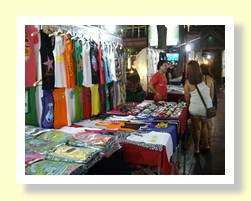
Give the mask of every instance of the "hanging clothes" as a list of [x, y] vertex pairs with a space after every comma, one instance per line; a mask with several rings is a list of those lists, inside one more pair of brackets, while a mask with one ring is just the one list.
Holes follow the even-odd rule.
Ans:
[[43, 90], [42, 104], [43, 108], [42, 111], [41, 126], [44, 128], [53, 128], [53, 110], [53, 98], [52, 91], [48, 90]]
[[70, 121], [69, 121], [70, 123], [74, 122], [75, 118], [75, 110], [76, 112], [75, 106], [75, 102], [74, 89], [71, 89], [67, 88], [66, 91], [66, 97], [67, 111], [68, 117]]
[[32, 87], [33, 85], [37, 80], [37, 65], [36, 48], [35, 46], [38, 44], [38, 30], [35, 26], [31, 25], [26, 25], [25, 28], [25, 87]]
[[115, 66], [115, 68], [116, 80], [120, 81], [122, 78], [122, 62], [121, 64], [122, 50], [118, 47], [115, 49], [114, 50]]
[[84, 85], [83, 90], [83, 97], [82, 95], [83, 101], [83, 118], [86, 119], [90, 118], [91, 116], [92, 109], [91, 106], [92, 105], [91, 102], [91, 91], [89, 87], [85, 87]]
[[35, 92], [36, 94], [36, 87], [25, 88], [25, 124], [28, 125], [38, 126], [37, 118], [36, 101]]
[[112, 47], [110, 45], [108, 54], [109, 64], [109, 69], [111, 77], [112, 82], [113, 81], [117, 81], [116, 74], [115, 60], [114, 51]]
[[45, 90], [50, 90], [54, 89], [55, 82], [54, 71], [54, 57], [53, 52], [55, 44], [55, 36], [49, 37], [50, 36], [42, 31], [44, 30], [41, 30], [40, 33], [41, 42], [40, 51], [41, 58], [42, 76], [42, 89]]
[[92, 85], [92, 72], [91, 68], [90, 53], [90, 46], [88, 42], [87, 42], [83, 45], [82, 49], [83, 71], [83, 86], [87, 87], [91, 87]]
[[55, 36], [55, 47], [53, 52], [55, 61], [55, 87], [59, 87], [58, 88], [62, 87], [66, 87], [66, 73], [64, 59], [64, 50], [65, 52], [64, 43], [64, 39], [61, 37], [63, 36]]
[[106, 111], [109, 111], [111, 107], [110, 106], [110, 97], [108, 85], [105, 85], [104, 89], [105, 91], [105, 101]]
[[100, 85], [104, 85], [105, 83], [105, 75], [103, 55], [103, 50], [101, 44], [100, 44], [98, 48], [98, 52], [97, 57], [99, 72], [99, 83]]
[[74, 88], [75, 86], [75, 72], [74, 68], [73, 53], [74, 48], [73, 47], [73, 43], [69, 36], [64, 36], [64, 46], [65, 44], [64, 58], [66, 74], [66, 78], [67, 88]]
[[35, 94], [36, 98], [36, 102], [37, 118], [39, 126], [39, 127], [43, 127], [41, 125], [42, 112], [43, 108], [42, 101], [43, 93], [42, 86], [38, 85], [37, 87], [36, 85], [36, 92]]
[[77, 85], [80, 86], [82, 86], [83, 80], [83, 68], [82, 51], [82, 45], [81, 40], [73, 40], [74, 46], [74, 50], [73, 54], [74, 58], [75, 70], [76, 80], [75, 80]]
[[99, 68], [97, 60], [97, 57], [98, 51], [96, 43], [93, 41], [91, 42], [90, 43], [90, 58], [91, 64], [92, 80], [92, 84], [98, 84], [99, 82]]
[[90, 89], [91, 89], [91, 104], [92, 104], [91, 106], [92, 116], [95, 116], [99, 114], [100, 112], [100, 103], [99, 88], [98, 84], [93, 85]]
[[108, 51], [108, 47], [105, 47], [103, 50], [103, 58], [104, 64], [105, 80], [106, 84], [108, 84], [112, 82], [112, 79], [110, 71], [110, 63]]
[[100, 99], [100, 105], [101, 113], [105, 113], [106, 111], [106, 99], [105, 94], [106, 96], [105, 91], [104, 85], [99, 85], [99, 89]]
[[57, 129], [68, 125], [67, 113], [67, 109], [65, 93], [65, 88], [56, 88], [58, 89], [54, 89], [53, 93], [54, 105], [54, 128], [56, 128]]
[[83, 119], [83, 102], [82, 91], [82, 87], [76, 86], [78, 87], [74, 88], [73, 92], [75, 97], [74, 96], [75, 100], [75, 113], [74, 122], [77, 122]]

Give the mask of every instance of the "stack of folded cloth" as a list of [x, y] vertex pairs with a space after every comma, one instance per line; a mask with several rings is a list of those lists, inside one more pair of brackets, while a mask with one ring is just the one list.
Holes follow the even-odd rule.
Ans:
[[64, 144], [57, 146], [56, 148], [48, 153], [46, 157], [47, 160], [57, 161], [61, 162], [76, 163], [83, 164], [85, 167], [87, 169], [93, 166], [96, 162], [100, 160], [99, 150], [96, 149], [91, 147], [77, 147], [71, 146]]
[[95, 133], [91, 133], [85, 132], [87, 133], [78, 133], [73, 135], [73, 138], [69, 139], [68, 144], [72, 146], [85, 147], [93, 147], [99, 150], [102, 156], [109, 157], [109, 156], [120, 148], [119, 141], [118, 143], [117, 137], [109, 135], [99, 134]]
[[56, 161], [47, 160], [43, 160], [34, 163], [28, 166], [25, 171], [27, 175], [61, 175], [78, 174], [82, 174], [86, 172], [87, 170], [82, 165], [82, 164], [75, 163], [71, 163]]
[[52, 130], [52, 131], [47, 132], [43, 133], [36, 137], [38, 138], [36, 139], [47, 140], [57, 143], [61, 144], [62, 143], [66, 143], [67, 141], [71, 136], [72, 135], [64, 132]]
[[53, 142], [49, 140], [46, 140], [34, 138], [35, 139], [30, 139], [25, 141], [25, 149], [27, 149], [31, 150], [35, 152], [46, 154], [47, 153], [56, 146], [59, 144], [54, 142]]
[[25, 138], [26, 140], [31, 139], [44, 132], [50, 131], [52, 129], [45, 129], [38, 127], [27, 125], [25, 125]]
[[45, 158], [45, 154], [36, 152], [29, 149], [26, 149], [25, 152], [25, 166], [31, 165], [33, 163], [44, 159]]
[[50, 131], [41, 133], [35, 137], [30, 139], [26, 139], [25, 142], [25, 148], [28, 149], [32, 150], [32, 151], [45, 154], [47, 153], [58, 145], [68, 142], [66, 141], [72, 136], [69, 134], [57, 131], [52, 130]]

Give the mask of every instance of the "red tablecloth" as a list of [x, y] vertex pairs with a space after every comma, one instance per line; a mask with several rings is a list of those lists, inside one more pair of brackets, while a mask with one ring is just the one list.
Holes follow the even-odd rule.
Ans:
[[179, 117], [179, 124], [180, 130], [180, 134], [184, 134], [186, 130], [187, 126], [188, 114], [188, 109], [186, 106], [182, 111]]
[[154, 150], [149, 149], [144, 147], [133, 144], [127, 143], [123, 143], [122, 145], [123, 157], [126, 162], [133, 165], [145, 165], [158, 168], [160, 170], [160, 174], [167, 175], [173, 174], [177, 174], [177, 170], [176, 170], [174, 165], [171, 164], [168, 160], [166, 152], [166, 149], [163, 145], [162, 151]]

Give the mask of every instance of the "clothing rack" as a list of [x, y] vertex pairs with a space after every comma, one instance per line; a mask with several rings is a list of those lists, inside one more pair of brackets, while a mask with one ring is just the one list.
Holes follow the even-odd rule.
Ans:
[[52, 32], [60, 31], [60, 30], [64, 32], [64, 33], [68, 33], [72, 35], [73, 37], [75, 36], [84, 38], [91, 41], [92, 40], [96, 42], [96, 43], [100, 43], [100, 42], [117, 44], [122, 46], [122, 39], [119, 37], [109, 33], [104, 30], [97, 27], [92, 26], [88, 25], [45, 25], [40, 27], [42, 30], [44, 26], [45, 27], [49, 28], [54, 31]]

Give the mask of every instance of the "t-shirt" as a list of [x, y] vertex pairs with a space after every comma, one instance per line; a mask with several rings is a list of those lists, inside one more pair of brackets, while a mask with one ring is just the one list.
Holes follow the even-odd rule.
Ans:
[[110, 98], [109, 89], [107, 85], [106, 84], [104, 88], [105, 90], [105, 101], [106, 111], [110, 111], [110, 107], [111, 109], [110, 104]]
[[103, 50], [103, 58], [104, 66], [105, 78], [106, 84], [110, 84], [108, 83], [112, 82], [112, 79], [110, 71], [110, 61], [108, 55], [109, 57], [108, 53], [108, 49], [106, 46]]
[[37, 116], [39, 126], [41, 127], [41, 123], [42, 111], [42, 100], [43, 92], [42, 87], [43, 86], [39, 85], [37, 86], [36, 87], [36, 95], [35, 93], [36, 98], [36, 102]]
[[38, 44], [38, 29], [34, 27], [36, 26], [30, 25], [26, 25], [25, 28], [25, 87], [32, 87], [34, 82], [38, 81], [37, 80], [37, 74], [36, 76], [37, 70], [37, 59], [35, 51], [35, 45]]
[[54, 89], [55, 80], [54, 73], [54, 57], [53, 53], [55, 42], [55, 36], [49, 37], [49, 35], [45, 33], [41, 30], [40, 33], [41, 42], [40, 51], [41, 58], [42, 76], [42, 89], [45, 90], [50, 90]]
[[68, 125], [66, 101], [65, 92], [65, 88], [56, 88], [58, 89], [54, 89], [53, 93], [54, 105], [54, 128], [60, 128], [64, 126]]
[[66, 89], [66, 95], [67, 111], [68, 117], [70, 121], [68, 121], [68, 126], [69, 124], [69, 123], [74, 122], [75, 116], [75, 96], [73, 90], [75, 89]]
[[66, 78], [67, 88], [74, 88], [75, 86], [75, 72], [74, 68], [73, 53], [74, 48], [73, 47], [73, 43], [71, 39], [67, 36], [65, 36], [64, 39], [65, 50], [64, 53], [64, 58], [66, 74]]
[[91, 108], [92, 110], [91, 105], [92, 105], [91, 102], [91, 93], [90, 88], [84, 86], [83, 89], [83, 97], [82, 95], [83, 101], [83, 115], [84, 119], [87, 119], [91, 117]]
[[161, 99], [156, 96], [155, 94], [154, 99], [154, 100], [158, 101], [162, 100], [166, 100], [167, 98], [167, 80], [165, 75], [160, 73], [161, 72], [156, 72], [158, 73], [155, 73], [152, 77], [150, 81], [156, 91], [160, 94], [162, 98]]
[[80, 40], [74, 40], [74, 52], [73, 52], [75, 68], [76, 82], [76, 83], [78, 86], [82, 86], [83, 80], [83, 69], [82, 52], [82, 44]]
[[48, 90], [44, 90], [43, 92], [42, 103], [43, 108], [42, 112], [41, 125], [43, 128], [53, 128], [53, 110], [53, 98], [52, 91]]
[[83, 86], [88, 87], [90, 87], [92, 84], [92, 74], [90, 58], [90, 48], [89, 43], [85, 43], [82, 48], [83, 71]]
[[76, 87], [73, 91], [75, 98], [75, 115], [74, 122], [77, 122], [83, 119], [83, 104], [82, 91], [82, 87]]
[[91, 98], [92, 108], [91, 106], [92, 110], [91, 108], [92, 112], [92, 116], [95, 116], [99, 114], [100, 112], [100, 103], [99, 88], [98, 84], [94, 84], [91, 88]]
[[97, 60], [97, 54], [98, 52], [97, 47], [95, 42], [91, 42], [90, 45], [90, 58], [91, 64], [92, 80], [92, 84], [98, 84], [99, 82], [99, 68]]
[[109, 69], [111, 77], [111, 78], [113, 81], [117, 81], [116, 74], [115, 59], [114, 51], [112, 47], [111, 49], [110, 47], [108, 55], [109, 61], [109, 65], [110, 63]]
[[55, 60], [55, 87], [66, 87], [66, 73], [64, 59], [64, 41], [62, 37], [63, 36], [55, 36], [55, 47], [53, 52]]
[[36, 94], [36, 87], [25, 88], [25, 124], [29, 125], [38, 126], [37, 118], [36, 101], [35, 92]]
[[97, 57], [99, 69], [99, 81], [101, 82], [98, 82], [102, 85], [106, 84], [105, 83], [104, 65], [103, 56], [103, 50], [101, 46], [101, 44], [98, 48], [98, 52]]
[[99, 89], [100, 99], [100, 104], [101, 112], [104, 113], [105, 113], [106, 109], [106, 100], [105, 93], [105, 89], [103, 85], [99, 85]]

